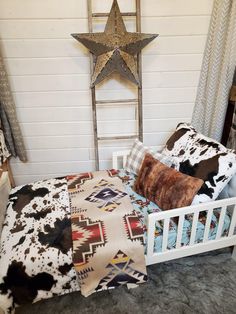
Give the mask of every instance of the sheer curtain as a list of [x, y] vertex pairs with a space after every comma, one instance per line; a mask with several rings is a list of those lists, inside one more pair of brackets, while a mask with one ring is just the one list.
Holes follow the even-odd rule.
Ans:
[[214, 3], [212, 15], [202, 66], [197, 94], [192, 120], [192, 123], [197, 130], [205, 135], [220, 141], [224, 124], [225, 116], [227, 108], [229, 92], [231, 87], [234, 71], [236, 64], [236, 0], [215, 0]]
[[26, 152], [21, 132], [19, 124], [17, 118], [15, 106], [12, 94], [10, 88], [7, 75], [2, 56], [0, 50], [0, 127], [4, 134], [6, 144], [8, 150], [12, 155], [16, 157], [18, 156], [21, 161], [26, 162], [27, 160]]

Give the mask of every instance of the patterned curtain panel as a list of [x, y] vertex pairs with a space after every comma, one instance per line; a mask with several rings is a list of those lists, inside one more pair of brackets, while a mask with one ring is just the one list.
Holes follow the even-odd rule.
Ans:
[[3, 62], [2, 56], [0, 51], [0, 121], [1, 119], [0, 127], [3, 129], [6, 143], [8, 149], [13, 156], [18, 156], [21, 161], [26, 162], [27, 158], [24, 144], [19, 124], [17, 119], [14, 101], [11, 93], [7, 75]]
[[233, 76], [236, 63], [236, 0], [215, 0], [210, 25], [203, 61], [195, 106], [192, 119], [192, 123], [198, 131], [210, 137], [220, 141], [221, 139], [228, 102], [229, 93], [232, 83]]

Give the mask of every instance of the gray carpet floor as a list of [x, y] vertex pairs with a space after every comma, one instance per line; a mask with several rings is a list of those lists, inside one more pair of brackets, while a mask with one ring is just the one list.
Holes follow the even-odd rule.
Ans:
[[196, 313], [211, 314], [225, 314], [236, 313], [236, 262], [231, 257], [229, 249], [224, 249], [203, 254], [154, 265], [148, 267], [149, 282], [135, 289], [129, 290], [123, 287], [110, 291], [101, 292], [85, 298], [78, 292], [36, 303], [33, 305], [25, 306], [17, 310], [16, 314], [57, 314], [61, 313], [66, 314], [110, 314], [117, 313], [128, 314], [133, 313], [137, 314], [141, 313], [154, 314], [191, 314]]

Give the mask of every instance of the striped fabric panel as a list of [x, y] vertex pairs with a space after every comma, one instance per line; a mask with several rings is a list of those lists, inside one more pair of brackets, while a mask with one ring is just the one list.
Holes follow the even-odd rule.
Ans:
[[7, 74], [3, 60], [3, 58], [0, 51], [0, 101], [3, 106], [5, 112], [7, 116], [11, 129], [12, 134], [14, 139], [14, 144], [17, 156], [18, 156], [21, 161], [26, 162], [27, 160], [27, 156], [23, 139], [19, 123], [17, 119], [16, 111], [15, 106], [14, 100], [11, 92]]

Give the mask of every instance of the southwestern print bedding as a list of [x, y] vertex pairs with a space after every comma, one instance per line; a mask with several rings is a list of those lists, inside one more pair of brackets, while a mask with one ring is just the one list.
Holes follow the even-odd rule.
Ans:
[[[31, 303], [57, 295], [61, 295], [80, 290], [77, 273], [73, 265], [72, 254], [71, 227], [71, 214], [67, 189], [67, 182], [65, 178], [42, 181], [14, 188], [11, 192], [4, 225], [1, 237], [0, 260], [0, 307], [9, 313], [13, 313], [15, 307], [27, 303]], [[157, 205], [134, 192], [132, 188], [135, 180], [134, 175], [122, 170], [119, 175], [131, 200], [133, 207], [140, 219], [144, 229], [144, 243], [147, 236], [147, 218], [150, 213], [161, 211]], [[201, 211], [198, 223], [195, 242], [202, 242], [206, 217], [205, 213]], [[168, 243], [168, 249], [175, 248], [177, 229], [176, 223], [170, 220]], [[189, 244], [189, 238], [192, 222], [192, 216], [187, 216], [184, 222], [184, 230], [181, 243], [185, 245]], [[161, 224], [156, 224], [154, 251], [161, 252], [163, 230]], [[215, 211], [212, 219], [209, 239], [215, 239], [219, 217], [219, 212]], [[226, 214], [222, 233], [227, 233], [231, 218]], [[127, 228], [136, 220], [136, 216], [127, 220]], [[100, 201], [97, 205], [101, 205]]]

